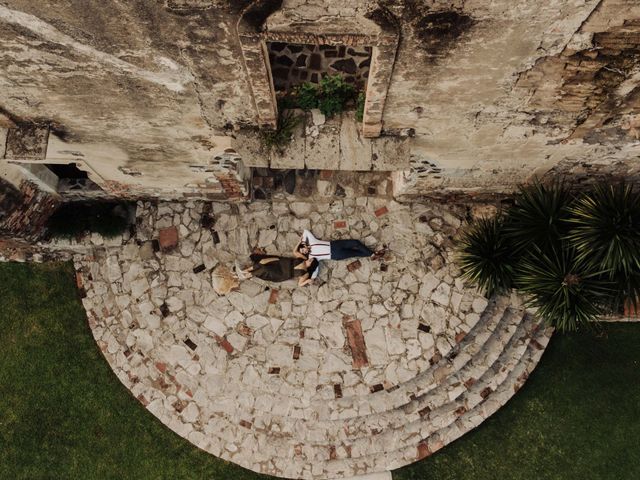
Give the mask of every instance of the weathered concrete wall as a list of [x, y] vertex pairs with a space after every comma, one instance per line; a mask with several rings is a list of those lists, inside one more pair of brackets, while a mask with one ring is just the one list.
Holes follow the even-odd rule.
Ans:
[[[313, 28], [340, 28], [340, 34], [368, 26], [367, 12], [386, 7], [398, 24], [400, 40], [382, 119], [384, 132], [391, 134], [410, 128], [415, 130], [410, 156], [414, 169], [407, 170], [408, 158], [397, 159], [396, 192], [414, 195], [439, 189], [504, 191], [536, 174], [574, 172], [584, 164], [626, 175], [636, 174], [635, 161], [640, 154], [638, 109], [640, 8], [636, 0], [493, 0], [415, 1], [262, 0], [263, 7], [276, 10], [270, 27], [312, 29], [309, 18], [317, 18]], [[236, 28], [244, 7], [257, 2], [222, 0], [113, 1], [47, 0], [6, 0], [0, 6], [0, 158], [5, 151], [6, 131], [16, 119], [50, 125], [49, 143], [44, 161], [58, 164], [81, 159], [94, 181], [115, 195], [199, 196], [220, 199], [243, 191], [242, 166], [231, 176], [215, 169], [224, 163], [213, 159], [243, 139], [238, 130], [258, 124]], [[279, 25], [293, 11], [303, 24]], [[8, 152], [12, 161], [34, 161], [15, 152]], [[265, 22], [254, 15], [250, 21]]]
[[[638, 79], [633, 77], [638, 68], [636, 50], [640, 10], [637, 2], [629, 0], [589, 0], [581, 2], [477, 1], [465, 2], [457, 17], [452, 17], [448, 36], [414, 10], [405, 9], [403, 13], [416, 16], [403, 39], [385, 114], [385, 128], [399, 128], [413, 121], [416, 132], [413, 162], [424, 171], [397, 173], [406, 192], [417, 193], [444, 188], [474, 191], [504, 191], [533, 176], [542, 176], [551, 168], [560, 164], [553, 173], [574, 171], [578, 164], [617, 165], [616, 173], [636, 174], [640, 146], [631, 129], [616, 129], [613, 135], [598, 135], [593, 129], [598, 122], [584, 121], [591, 117], [601, 118], [600, 109], [607, 119], [619, 111], [616, 122], [624, 125], [625, 117], [638, 110], [631, 100], [637, 95]], [[599, 60], [590, 64], [577, 59], [576, 55], [608, 58], [618, 56], [618, 61]], [[600, 79], [613, 66], [615, 79], [606, 83]], [[410, 68], [418, 63], [431, 64], [431, 68]], [[577, 66], [578, 73], [571, 73], [572, 64]], [[615, 44], [614, 48], [606, 47], [606, 41]], [[616, 87], [625, 84], [624, 93]], [[576, 101], [581, 107], [571, 107]], [[617, 63], [625, 65], [622, 71]]]

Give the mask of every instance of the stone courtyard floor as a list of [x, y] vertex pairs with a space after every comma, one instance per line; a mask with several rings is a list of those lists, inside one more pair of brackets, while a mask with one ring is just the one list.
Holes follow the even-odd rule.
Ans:
[[[452, 240], [467, 213], [466, 209], [435, 204], [400, 204], [389, 200], [364, 197], [321, 202], [257, 202], [247, 205], [188, 203], [158, 204], [138, 203], [136, 236], [120, 246], [104, 246], [74, 257], [92, 333], [116, 375], [135, 397], [172, 430], [208, 452], [258, 472], [292, 478], [334, 478], [390, 470], [424, 458], [479, 424], [507, 401], [524, 382], [540, 358], [551, 334], [523, 309], [517, 296], [486, 299], [461, 280], [453, 259]], [[382, 261], [364, 260], [323, 263], [318, 283], [301, 289], [290, 283], [272, 284], [255, 279], [244, 280], [236, 291], [221, 296], [212, 289], [216, 267], [244, 263], [254, 247], [288, 256], [305, 227], [322, 239], [357, 238], [370, 246], [388, 245], [389, 252]], [[156, 247], [160, 231], [173, 226], [178, 227], [179, 245], [166, 253]]]

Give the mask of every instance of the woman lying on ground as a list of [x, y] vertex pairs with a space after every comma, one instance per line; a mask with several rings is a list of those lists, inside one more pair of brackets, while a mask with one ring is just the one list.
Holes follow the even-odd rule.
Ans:
[[315, 277], [314, 274], [318, 268], [319, 264], [318, 260], [312, 258], [303, 260], [290, 257], [282, 257], [273, 255], [253, 254], [250, 257], [252, 262], [251, 266], [241, 271], [245, 278], [256, 277], [266, 281], [275, 282], [283, 282], [297, 277], [299, 286], [304, 286], [312, 282]]

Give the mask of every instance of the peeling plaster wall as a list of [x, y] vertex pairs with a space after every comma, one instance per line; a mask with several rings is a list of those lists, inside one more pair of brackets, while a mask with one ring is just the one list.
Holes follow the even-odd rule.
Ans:
[[[381, 5], [389, 10], [400, 22], [400, 43], [382, 119], [384, 132], [391, 135], [410, 128], [416, 130], [410, 154], [412, 169], [396, 172], [396, 193], [410, 195], [442, 190], [507, 191], [534, 175], [574, 173], [585, 165], [598, 164], [598, 172], [634, 175], [640, 148], [638, 37], [640, 30], [640, 8], [636, 0], [449, 0], [365, 0], [350, 2], [331, 0], [284, 0], [272, 23], [292, 12], [304, 20], [322, 19], [319, 24], [368, 25], [362, 16]], [[212, 175], [212, 160], [242, 138], [241, 129], [258, 124], [235, 29], [242, 10], [250, 0], [85, 1], [77, 0], [5, 0], [0, 6], [0, 133], [7, 131], [9, 118], [48, 123], [52, 127], [46, 161], [62, 163], [81, 156], [95, 182], [115, 195], [197, 196], [226, 198], [226, 192], [238, 190], [226, 174]], [[406, 169], [407, 157], [397, 161], [398, 169]], [[241, 174], [232, 180], [242, 184]]]

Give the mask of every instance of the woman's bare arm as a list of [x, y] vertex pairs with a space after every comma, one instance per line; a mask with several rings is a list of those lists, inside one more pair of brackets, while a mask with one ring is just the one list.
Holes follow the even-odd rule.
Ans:
[[264, 258], [259, 261], [259, 263], [263, 265], [274, 262], [280, 260], [276, 257], [267, 257], [269, 258]]

